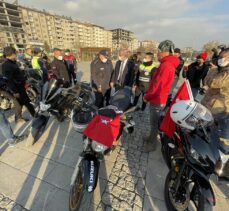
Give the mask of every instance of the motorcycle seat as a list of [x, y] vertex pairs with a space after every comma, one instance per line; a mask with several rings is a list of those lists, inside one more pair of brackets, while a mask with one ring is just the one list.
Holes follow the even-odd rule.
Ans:
[[103, 116], [113, 119], [117, 116], [117, 108], [112, 106], [109, 106], [102, 108], [98, 110], [98, 114], [102, 116]]

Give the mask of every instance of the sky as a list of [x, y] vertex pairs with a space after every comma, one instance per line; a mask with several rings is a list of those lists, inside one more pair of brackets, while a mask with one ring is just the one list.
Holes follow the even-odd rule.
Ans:
[[134, 32], [136, 36], [139, 40], [151, 40], [162, 41], [166, 39], [170, 39], [175, 43], [176, 47], [192, 47], [196, 49], [201, 49], [205, 43], [212, 40], [216, 40], [225, 44], [229, 44], [229, 0], [114, 0], [31, 0], [19, 0], [19, 4], [39, 9], [44, 9], [50, 12], [62, 15], [70, 16], [75, 19], [85, 22], [90, 22], [104, 27], [108, 29], [119, 28], [123, 28]]

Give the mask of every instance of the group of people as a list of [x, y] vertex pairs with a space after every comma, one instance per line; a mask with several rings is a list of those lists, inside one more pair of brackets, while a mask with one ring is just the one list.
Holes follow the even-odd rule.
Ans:
[[[180, 49], [175, 47], [174, 43], [168, 39], [159, 44], [158, 49], [157, 59], [159, 63], [158, 66], [154, 61], [154, 54], [150, 52], [145, 53], [143, 61], [141, 53], [136, 53], [130, 57], [127, 49], [121, 49], [119, 52], [119, 57], [114, 67], [107, 50], [100, 51], [97, 56], [91, 63], [90, 67], [91, 75], [91, 85], [96, 96], [95, 105], [99, 108], [109, 104], [110, 96], [116, 91], [123, 88], [127, 88], [131, 90], [134, 96], [132, 103], [135, 107], [138, 103], [140, 96], [142, 96], [142, 102], [141, 109], [144, 111], [148, 102], [150, 105], [150, 124], [151, 128], [148, 136], [142, 138], [146, 142], [145, 149], [146, 152], [155, 150], [158, 140], [158, 124], [160, 111], [166, 104], [169, 93], [175, 88], [181, 75], [185, 78], [189, 80], [194, 98], [196, 97], [200, 90], [206, 92], [205, 96], [202, 102], [212, 113], [223, 129], [224, 138], [227, 142], [229, 139], [228, 129], [229, 117], [229, 90], [228, 86], [229, 78], [229, 48], [224, 48], [218, 56], [216, 60], [214, 56], [214, 62], [207, 62], [208, 53], [202, 52], [196, 57], [196, 61], [187, 66], [182, 58]], [[50, 64], [46, 55], [40, 50], [36, 48], [34, 49], [28, 46], [25, 53], [21, 57], [17, 57], [15, 48], [7, 47], [4, 50], [5, 60], [2, 66], [3, 75], [7, 77], [9, 81], [9, 86], [16, 100], [18, 105], [15, 111], [15, 122], [23, 120], [21, 113], [21, 109], [24, 104], [27, 107], [31, 115], [35, 116], [35, 111], [29, 100], [24, 87], [25, 79], [23, 71], [27, 71], [19, 68], [17, 61], [23, 62], [24, 66], [38, 70], [42, 72], [44, 83], [48, 78], [48, 70], [50, 70], [57, 80], [61, 80], [63, 87], [67, 87], [76, 82], [76, 72], [77, 68], [75, 58], [68, 49], [64, 52], [56, 47], [53, 51], [54, 59]], [[2, 110], [0, 113], [1, 120], [0, 127], [9, 140], [13, 140], [12, 130], [6, 134], [6, 130], [9, 126]]]
[[[223, 130], [225, 136], [225, 131], [229, 131], [228, 124], [229, 119], [228, 112], [229, 102], [228, 98], [229, 92], [228, 88], [229, 74], [229, 48], [224, 48], [218, 56], [216, 64], [212, 61], [207, 60], [208, 56], [207, 52], [203, 52], [198, 55], [193, 63], [186, 64], [181, 55], [181, 50], [175, 47], [174, 43], [169, 40], [164, 40], [158, 47], [158, 56], [159, 65], [154, 64], [154, 55], [150, 52], [145, 53], [143, 61], [141, 59], [141, 53], [137, 53], [130, 57], [126, 49], [119, 50], [119, 58], [114, 68], [112, 62], [109, 58], [109, 53], [104, 50], [99, 52], [98, 56], [91, 62], [91, 83], [95, 93], [96, 99], [95, 105], [99, 108], [109, 104], [109, 99], [112, 93], [118, 89], [126, 87], [132, 90], [134, 97], [132, 104], [137, 106], [140, 96], [142, 96], [142, 111], [146, 109], [146, 104], [150, 103], [150, 123], [151, 129], [149, 135], [142, 138], [146, 143], [145, 148], [145, 152], [154, 151], [158, 142], [158, 124], [160, 111], [165, 106], [169, 94], [176, 86], [181, 75], [189, 81], [194, 99], [201, 92], [207, 92], [202, 102], [213, 114], [216, 120], [226, 126]], [[227, 136], [226, 140], [229, 140], [229, 132], [226, 132]]]
[[[10, 92], [13, 96], [14, 101], [15, 123], [24, 122], [29, 120], [23, 117], [22, 116], [22, 107], [25, 106], [33, 118], [36, 114], [35, 109], [31, 103], [29, 98], [26, 92], [25, 86], [26, 80], [26, 71], [31, 70], [31, 69], [39, 75], [41, 76], [41, 86], [49, 80], [49, 73], [61, 83], [63, 87], [67, 87], [74, 83], [74, 85], [77, 81], [76, 79], [77, 63], [75, 57], [71, 53], [69, 49], [65, 50], [65, 56], [63, 50], [56, 48], [53, 51], [54, 58], [52, 62], [50, 62], [48, 57], [42, 49], [36, 47], [34, 48], [30, 45], [25, 48], [25, 53], [21, 54], [18, 54], [15, 48], [9, 46], [4, 48], [3, 52], [4, 58], [2, 62], [1, 67], [2, 75], [7, 78], [8, 83], [8, 87]], [[0, 129], [9, 141], [9, 145], [13, 145], [24, 136], [18, 137], [13, 135], [12, 129], [10, 127], [9, 123], [6, 118], [2, 109], [0, 109]]]

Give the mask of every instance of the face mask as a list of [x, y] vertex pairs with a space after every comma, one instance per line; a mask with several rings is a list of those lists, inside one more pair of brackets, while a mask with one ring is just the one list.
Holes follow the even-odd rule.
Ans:
[[65, 53], [66, 57], [67, 56], [71, 55], [69, 53]]
[[143, 61], [144, 63], [148, 61], [144, 58]]
[[58, 56], [58, 60], [63, 60], [63, 56]]
[[107, 59], [103, 59], [102, 62], [105, 63], [107, 62]]
[[218, 59], [218, 65], [221, 67], [226, 67], [229, 63], [229, 61], [225, 61], [227, 60], [224, 58], [220, 58], [222, 59]]

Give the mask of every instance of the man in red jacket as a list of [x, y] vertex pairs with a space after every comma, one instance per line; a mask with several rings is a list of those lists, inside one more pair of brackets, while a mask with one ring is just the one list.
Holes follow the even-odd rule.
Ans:
[[160, 111], [166, 103], [175, 75], [175, 71], [178, 66], [180, 62], [178, 58], [174, 56], [174, 46], [173, 42], [169, 40], [164, 40], [166, 41], [161, 42], [158, 48], [158, 60], [160, 61], [160, 65], [153, 75], [149, 88], [145, 95], [144, 100], [150, 103], [150, 119], [151, 129], [149, 137], [144, 137], [143, 139], [146, 143], [145, 150], [146, 152], [153, 151], [156, 149], [158, 131], [158, 127], [159, 113]]
[[68, 48], [65, 52], [65, 54], [64, 59], [67, 65], [69, 77], [70, 78], [70, 82], [72, 85], [72, 79], [75, 85], [77, 81], [76, 71], [77, 73], [77, 64], [76, 59], [71, 53], [69, 49]]

